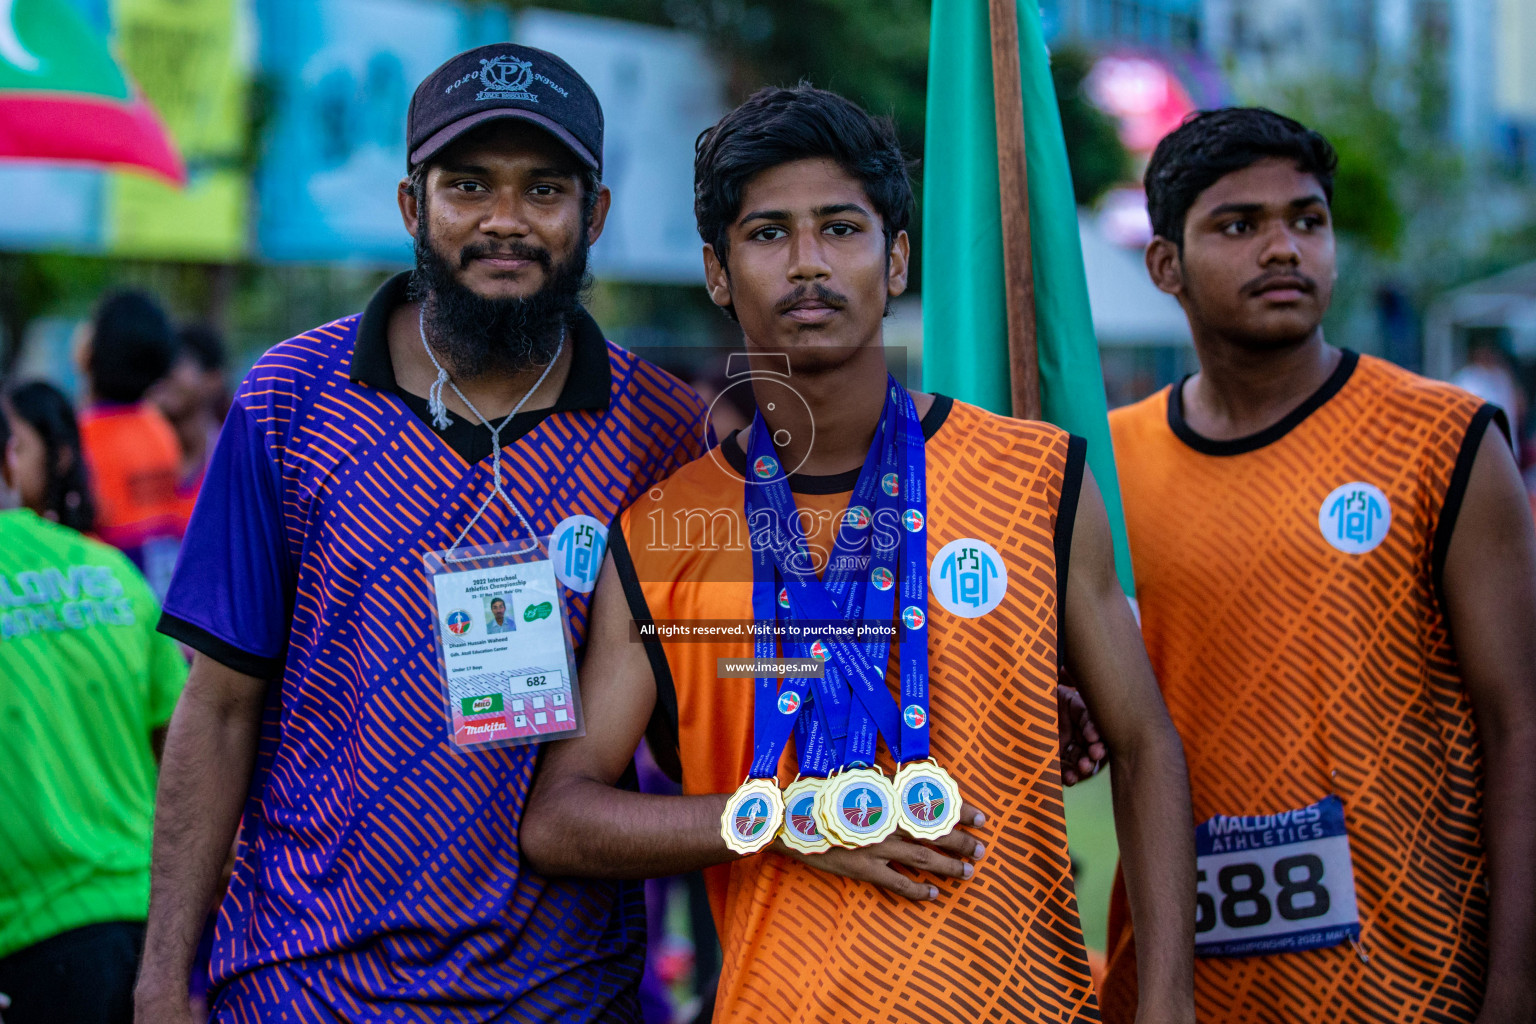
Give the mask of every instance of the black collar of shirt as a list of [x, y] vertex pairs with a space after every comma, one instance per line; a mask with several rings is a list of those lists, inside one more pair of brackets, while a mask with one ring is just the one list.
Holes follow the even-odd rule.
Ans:
[[[433, 428], [426, 399], [403, 389], [396, 378], [386, 332], [393, 310], [408, 301], [409, 272], [402, 272], [385, 281], [370, 299], [358, 322], [349, 372], [350, 380], [392, 394], [467, 462], [473, 464], [491, 456], [491, 436], [488, 427], [449, 412], [451, 423], [444, 431]], [[510, 445], [535, 428], [550, 413], [580, 410], [605, 410], [609, 405], [612, 378], [608, 352], [602, 330], [584, 309], [579, 309], [570, 326], [572, 360], [565, 385], [552, 407], [518, 413], [501, 436], [503, 445]]]

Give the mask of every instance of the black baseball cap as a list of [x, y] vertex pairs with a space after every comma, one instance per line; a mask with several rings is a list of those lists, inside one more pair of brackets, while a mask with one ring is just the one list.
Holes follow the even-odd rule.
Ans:
[[561, 58], [540, 49], [508, 43], [482, 46], [456, 55], [432, 72], [416, 89], [409, 106], [407, 121], [408, 168], [413, 168], [435, 155], [464, 133], [486, 122], [504, 118], [522, 120], [548, 131], [568, 147], [583, 164], [602, 175], [603, 114], [597, 98], [585, 80]]

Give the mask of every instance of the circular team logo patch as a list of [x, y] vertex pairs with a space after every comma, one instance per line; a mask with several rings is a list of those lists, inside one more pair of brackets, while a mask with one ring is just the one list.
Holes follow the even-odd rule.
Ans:
[[799, 695], [792, 691], [787, 691], [779, 696], [777, 704], [779, 710], [782, 714], [789, 715], [798, 711], [801, 705], [801, 699]]
[[843, 521], [845, 525], [860, 529], [868, 527], [871, 521], [871, 514], [868, 508], [861, 506], [850, 506], [845, 512]]
[[760, 796], [753, 795], [748, 797], [736, 811], [732, 819], [732, 829], [741, 840], [752, 840], [757, 838], [768, 825], [768, 803]]
[[1344, 484], [1334, 489], [1324, 500], [1318, 512], [1318, 524], [1324, 538], [1336, 549], [1347, 554], [1364, 554], [1376, 548], [1385, 538], [1390, 528], [1392, 516], [1390, 502], [1382, 490], [1373, 484], [1358, 481]]
[[894, 496], [898, 495], [900, 490], [898, 475], [894, 472], [883, 475], [881, 483], [882, 488], [887, 495]]
[[753, 465], [753, 470], [756, 476], [763, 479], [767, 479], [775, 475], [779, 468], [777, 460], [770, 456], [765, 455], [758, 458]]
[[914, 703], [906, 707], [903, 714], [904, 723], [910, 728], [921, 728], [927, 721], [927, 716], [922, 708]]
[[596, 518], [586, 515], [574, 515], [562, 520], [551, 534], [549, 546], [556, 578], [566, 587], [580, 593], [589, 593], [593, 590], [599, 574], [606, 548], [607, 527]]
[[865, 785], [861, 785], [848, 788], [842, 793], [838, 810], [850, 830], [856, 834], [868, 834], [875, 830], [888, 812], [881, 793], [872, 787]]
[[926, 617], [922, 610], [913, 605], [905, 608], [902, 613], [902, 621], [904, 625], [911, 629], [917, 629], [922, 627], [926, 621]]
[[922, 513], [916, 509], [908, 509], [903, 515], [903, 525], [910, 532], [915, 533], [923, 529], [925, 520]]
[[942, 817], [946, 809], [946, 801], [942, 790], [926, 778], [918, 777], [905, 787], [905, 791], [900, 796], [902, 803], [913, 820], [919, 822], [934, 822]]
[[977, 618], [995, 609], [1006, 595], [1008, 584], [1007, 567], [998, 551], [986, 541], [972, 538], [961, 538], [945, 544], [936, 554], [931, 563], [929, 584], [930, 592], [943, 608], [955, 615], [967, 618]]
[[790, 607], [790, 600], [787, 592], [787, 588], [781, 588], [777, 597], [777, 601], [779, 606], [786, 609]]
[[884, 567], [878, 567], [871, 573], [871, 581], [876, 588], [882, 592], [890, 590], [894, 585], [895, 579], [893, 573], [888, 569]]
[[462, 636], [470, 630], [473, 621], [468, 611], [460, 609], [450, 612], [446, 617], [445, 624], [449, 633], [455, 636]]

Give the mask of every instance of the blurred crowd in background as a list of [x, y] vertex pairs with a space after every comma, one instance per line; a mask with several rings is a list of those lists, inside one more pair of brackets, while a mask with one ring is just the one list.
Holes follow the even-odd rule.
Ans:
[[[680, 374], [712, 402], [720, 435], [745, 422], [716, 357], [738, 339], [703, 294], [690, 188], [693, 136], [760, 83], [808, 79], [894, 117], [910, 154], [922, 153], [929, 5], [923, 1], [555, 0], [540, 6], [444, 0], [69, 0], [82, 19], [102, 32], [166, 124], [187, 165], [180, 189], [129, 172], [0, 163], [0, 366], [7, 508], [17, 507], [124, 551], [157, 595], [162, 595], [233, 389], [260, 351], [296, 332], [358, 310], [379, 282], [411, 261], [393, 193], [405, 165], [400, 130], [412, 84], [456, 49], [507, 37], [563, 53], [594, 86], [609, 116], [607, 176], [617, 211], [595, 255], [590, 308], [615, 339]], [[1150, 230], [1137, 177], [1156, 142], [1192, 110], [1232, 102], [1266, 104], [1323, 130], [1340, 150], [1337, 201], [1341, 274], [1328, 339], [1455, 382], [1510, 412], [1534, 506], [1536, 499], [1536, 103], [1536, 9], [1522, 0], [1044, 0], [1057, 94], [1072, 168], [1093, 311], [1112, 406], [1139, 399], [1194, 368], [1186, 324], [1173, 301], [1150, 286], [1139, 256]], [[650, 1020], [691, 1020], [720, 964], [699, 884], [651, 882], [652, 960], [646, 983]], [[909, 380], [920, 381], [922, 300], [917, 294], [894, 303], [886, 341], [905, 350]], [[1109, 873], [1092, 867], [1080, 890], [1090, 945], [1100, 943]], [[9, 635], [35, 627], [22, 594], [0, 591], [0, 627]], [[1094, 824], [1073, 842], [1104, 843]]]

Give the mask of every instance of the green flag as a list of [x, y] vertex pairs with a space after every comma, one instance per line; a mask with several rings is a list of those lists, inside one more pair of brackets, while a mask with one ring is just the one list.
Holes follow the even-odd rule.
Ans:
[[[1007, 415], [1011, 411], [998, 168], [988, 10], [986, 0], [934, 0], [930, 49], [923, 183], [924, 192], [922, 282], [924, 387]], [[1130, 560], [1108, 427], [1106, 401], [1082, 260], [1076, 211], [1060, 119], [1036, 2], [1017, 3], [1042, 406], [1045, 419], [1087, 440], [1089, 463], [1108, 507], [1120, 580], [1127, 593], [1133, 592]]]

